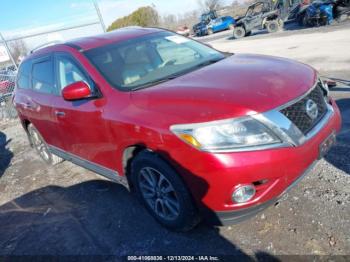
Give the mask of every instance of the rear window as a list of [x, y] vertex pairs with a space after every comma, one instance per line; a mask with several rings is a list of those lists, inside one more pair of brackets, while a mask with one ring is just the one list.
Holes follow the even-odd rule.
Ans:
[[54, 80], [53, 64], [52, 59], [46, 59], [48, 60], [41, 61], [33, 65], [32, 74], [32, 81], [33, 89], [36, 91], [43, 93], [52, 93], [53, 90]]
[[17, 86], [18, 88], [27, 89], [31, 88], [30, 85], [30, 74], [32, 63], [29, 61], [24, 61], [20, 66], [18, 73], [17, 80]]

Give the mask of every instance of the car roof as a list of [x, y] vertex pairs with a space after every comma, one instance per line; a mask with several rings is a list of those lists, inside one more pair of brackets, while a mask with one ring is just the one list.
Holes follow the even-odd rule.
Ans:
[[34, 52], [30, 55], [25, 58], [23, 62], [31, 58], [35, 58], [38, 55], [46, 54], [51, 52], [55, 50], [59, 46], [69, 46], [75, 48], [81, 52], [102, 46], [123, 41], [134, 38], [140, 37], [148, 34], [165, 31], [165, 30], [158, 28], [146, 28], [134, 26], [135, 27], [126, 27], [109, 32], [103, 34], [92, 36], [87, 37], [83, 37], [67, 41], [67, 42], [51, 45], [41, 48]]
[[147, 34], [159, 32], [164, 30], [157, 28], [148, 28], [138, 27], [127, 27], [119, 29], [106, 33], [94, 36], [78, 38], [78, 39], [71, 40], [65, 43], [67, 45], [79, 47], [82, 50], [86, 50], [95, 48], [101, 46], [130, 39], [139, 37]]

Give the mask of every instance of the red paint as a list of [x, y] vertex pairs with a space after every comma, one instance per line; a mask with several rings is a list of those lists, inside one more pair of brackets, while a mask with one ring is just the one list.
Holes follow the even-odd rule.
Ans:
[[[101, 94], [100, 98], [77, 101], [66, 101], [60, 96], [39, 94], [31, 90], [17, 89], [14, 101], [22, 122], [28, 121], [34, 124], [48, 144], [55, 146], [99, 165], [118, 171], [120, 175], [125, 175], [122, 162], [123, 153], [126, 148], [135, 145], [141, 145], [159, 154], [173, 165], [182, 177], [199, 205], [204, 205], [216, 211], [240, 209], [278, 197], [317, 157], [319, 144], [334, 130], [339, 131], [341, 124], [340, 114], [334, 100], [332, 104], [335, 113], [326, 126], [313, 138], [301, 146], [250, 152], [214, 154], [200, 151], [184, 143], [169, 130], [170, 125], [203, 122], [241, 116], [268, 111], [286, 103], [300, 96], [309, 90], [316, 80], [316, 72], [311, 67], [286, 59], [255, 55], [236, 55], [183, 76], [155, 86], [133, 92], [123, 92], [113, 88], [78, 50], [62, 44], [42, 49], [33, 54], [30, 59], [54, 52], [65, 52], [74, 57], [90, 76]], [[160, 31], [158, 29], [124, 29], [100, 36], [73, 41], [75, 45], [88, 49]], [[234, 187], [240, 184], [250, 183], [267, 178], [269, 182], [257, 187], [257, 195], [248, 203], [237, 205], [230, 200]], [[66, 100], [71, 100], [89, 95], [85, 86], [77, 83], [65, 88], [63, 93]], [[55, 111], [65, 112], [64, 117], [56, 116]], [[29, 104], [30, 108], [24, 107]]]
[[78, 100], [82, 99], [87, 98], [91, 95], [91, 92], [89, 86], [84, 82], [80, 81], [71, 84], [65, 87], [62, 91], [62, 95], [65, 100], [71, 101]]

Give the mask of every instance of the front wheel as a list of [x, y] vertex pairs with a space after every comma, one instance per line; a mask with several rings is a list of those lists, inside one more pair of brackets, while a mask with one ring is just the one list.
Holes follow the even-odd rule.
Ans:
[[55, 165], [63, 161], [63, 159], [51, 153], [46, 143], [37, 129], [31, 124], [30, 124], [27, 129], [30, 142], [33, 147], [44, 161], [46, 163], [50, 165]]
[[246, 32], [244, 28], [240, 26], [237, 27], [236, 26], [233, 32], [233, 34], [236, 39], [243, 38], [246, 34]]
[[268, 21], [266, 25], [267, 31], [270, 33], [274, 33], [278, 31], [280, 27], [280, 25], [277, 20], [270, 20], [272, 21]]
[[183, 181], [170, 165], [163, 160], [156, 154], [147, 151], [143, 151], [136, 156], [131, 165], [131, 180], [137, 196], [146, 207], [154, 218], [161, 224], [169, 229], [177, 231], [187, 231], [193, 228], [199, 221], [199, 217], [191, 196]]

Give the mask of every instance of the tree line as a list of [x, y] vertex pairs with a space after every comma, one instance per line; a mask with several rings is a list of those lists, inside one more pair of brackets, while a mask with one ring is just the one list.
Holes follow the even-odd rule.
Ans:
[[222, 11], [217, 13], [221, 16], [228, 15], [235, 17], [240, 16], [244, 14], [248, 5], [255, 0], [246, 0], [245, 2], [237, 1], [238, 0], [233, 1], [231, 5], [225, 6], [222, 4], [222, 0], [197, 0], [200, 8], [197, 10], [189, 12], [185, 12], [180, 15], [173, 15], [173, 14], [161, 16], [156, 9], [154, 5], [150, 6], [141, 7], [129, 15], [121, 18], [116, 19], [107, 29], [107, 31], [111, 31], [120, 28], [128, 26], [156, 27], [160, 27], [176, 31], [178, 27], [182, 26], [186, 26], [190, 28], [198, 22], [201, 13], [210, 11], [211, 10], [218, 10]]

